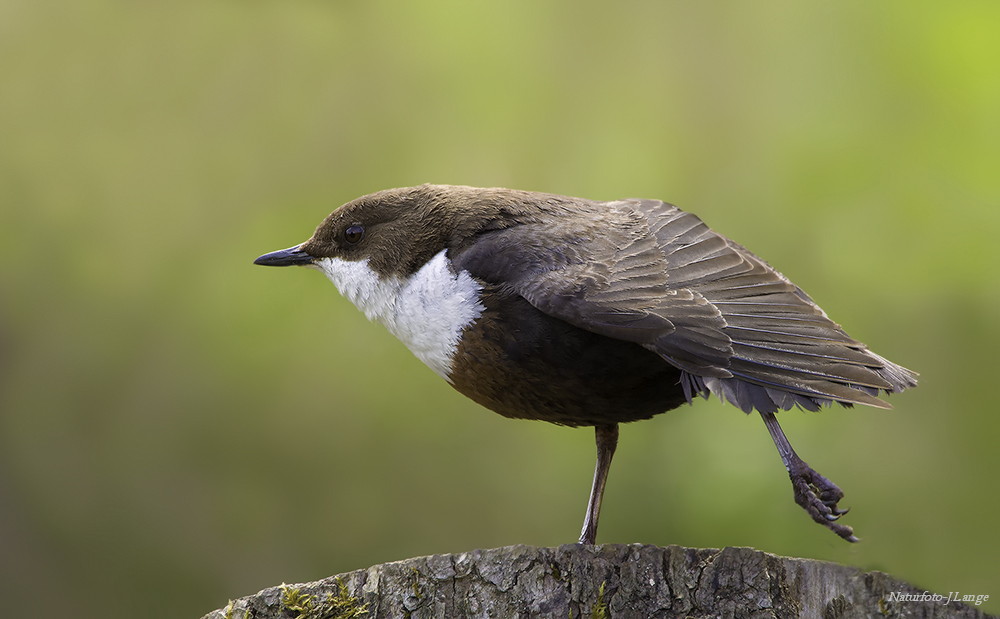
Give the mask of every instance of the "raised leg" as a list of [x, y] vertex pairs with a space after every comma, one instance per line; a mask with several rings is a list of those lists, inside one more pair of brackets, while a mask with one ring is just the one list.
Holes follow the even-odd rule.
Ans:
[[581, 544], [595, 545], [601, 504], [613, 455], [616, 448], [619, 434], [617, 424], [595, 426], [595, 434], [597, 450], [597, 458], [593, 482], [581, 535], [579, 540]]
[[825, 526], [847, 541], [854, 542], [859, 541], [851, 527], [835, 522], [849, 510], [838, 508], [838, 501], [844, 497], [843, 491], [832, 482], [814, 470], [795, 453], [783, 432], [774, 414], [761, 412], [761, 416], [775, 444], [792, 482], [795, 500], [812, 518], [816, 522]]

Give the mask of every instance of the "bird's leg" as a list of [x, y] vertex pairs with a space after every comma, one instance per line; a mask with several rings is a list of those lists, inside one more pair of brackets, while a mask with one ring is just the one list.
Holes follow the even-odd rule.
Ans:
[[595, 545], [601, 505], [611, 461], [616, 448], [619, 434], [617, 424], [595, 425], [595, 432], [597, 451], [597, 458], [593, 482], [581, 535], [579, 540], [581, 544]]
[[816, 522], [825, 526], [847, 541], [854, 542], [859, 541], [851, 527], [837, 523], [838, 518], [849, 510], [838, 508], [838, 502], [844, 495], [843, 491], [832, 482], [813, 469], [796, 454], [783, 432], [774, 414], [760, 412], [763, 420], [772, 438], [791, 479], [795, 500], [812, 518]]

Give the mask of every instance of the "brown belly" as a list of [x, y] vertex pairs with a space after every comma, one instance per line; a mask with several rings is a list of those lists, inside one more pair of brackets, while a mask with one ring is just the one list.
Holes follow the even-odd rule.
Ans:
[[607, 424], [645, 419], [687, 402], [679, 383], [680, 371], [654, 353], [635, 344], [599, 336], [543, 314], [517, 295], [504, 294], [495, 289], [484, 290], [483, 303], [486, 308], [480, 319], [465, 329], [453, 363], [452, 382], [457, 390], [478, 403], [504, 416], [515, 418], [537, 419], [570, 426]]

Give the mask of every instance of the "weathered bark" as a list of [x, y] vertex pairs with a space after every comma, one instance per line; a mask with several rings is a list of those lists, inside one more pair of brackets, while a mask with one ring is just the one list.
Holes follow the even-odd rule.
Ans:
[[[814, 560], [785, 558], [748, 548], [702, 549], [632, 545], [581, 546], [576, 544], [552, 548], [518, 546], [415, 558], [375, 566], [310, 583], [269, 588], [206, 615], [203, 619], [305, 619], [366, 618], [551, 617], [555, 618], [618, 617], [821, 617], [826, 619], [856, 617], [978, 618], [988, 616], [972, 607], [953, 601], [918, 600], [926, 592], [885, 574]], [[906, 593], [917, 598], [901, 599]]]

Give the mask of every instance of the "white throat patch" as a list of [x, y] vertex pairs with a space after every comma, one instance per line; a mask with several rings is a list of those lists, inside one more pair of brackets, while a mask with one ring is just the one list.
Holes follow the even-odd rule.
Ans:
[[367, 259], [362, 261], [349, 261], [337, 258], [322, 258], [313, 263], [332, 281], [339, 291], [369, 318], [382, 324], [432, 370], [450, 382], [452, 362], [463, 329], [477, 319], [485, 309], [478, 299], [482, 287], [465, 271], [454, 273], [443, 249], [408, 279], [392, 278], [381, 279], [370, 267]]

